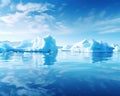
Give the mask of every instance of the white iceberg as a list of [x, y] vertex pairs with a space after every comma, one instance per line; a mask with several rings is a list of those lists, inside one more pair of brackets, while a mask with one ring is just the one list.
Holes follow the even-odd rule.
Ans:
[[112, 47], [114, 47], [114, 52], [119, 52], [120, 50], [120, 46], [117, 44], [113, 44]]
[[73, 45], [64, 45], [61, 50], [64, 51], [70, 51], [72, 46]]
[[44, 46], [44, 40], [42, 38], [38, 37], [32, 40], [28, 40], [30, 41], [26, 40], [21, 42], [15, 49], [21, 51], [19, 50], [24, 51], [40, 51]]
[[82, 41], [75, 44], [71, 47], [71, 51], [76, 52], [113, 52], [113, 50], [114, 48], [110, 46], [106, 43], [104, 42], [100, 42], [93, 40], [86, 40], [86, 39]]
[[76, 52], [91, 52], [91, 48], [92, 46], [91, 41], [89, 41], [85, 39], [85, 40], [79, 42], [75, 44], [71, 47], [71, 51]]
[[55, 39], [52, 38], [54, 37], [48, 36], [44, 38], [42, 38], [38, 37], [32, 40], [28, 40], [30, 41], [26, 40], [21, 42], [18, 43], [20, 44], [16, 43], [16, 44], [12, 42], [0, 42], [0, 52], [6, 52], [10, 51], [21, 52], [57, 52], [58, 48], [57, 48]]

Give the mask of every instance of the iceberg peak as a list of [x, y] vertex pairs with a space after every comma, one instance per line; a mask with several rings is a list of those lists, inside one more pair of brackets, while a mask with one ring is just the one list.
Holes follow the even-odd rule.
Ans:
[[42, 50], [44, 51], [42, 52], [53, 52], [53, 51], [57, 52], [58, 50], [55, 39], [51, 36], [49, 34], [48, 36], [44, 38], [45, 44]]

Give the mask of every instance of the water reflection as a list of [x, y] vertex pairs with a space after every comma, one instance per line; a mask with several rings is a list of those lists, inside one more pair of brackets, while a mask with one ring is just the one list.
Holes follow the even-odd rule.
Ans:
[[10, 60], [13, 55], [14, 55], [13, 52], [6, 52], [4, 53], [0, 53], [0, 60]]
[[53, 65], [56, 61], [56, 59], [57, 53], [45, 53], [43, 54], [44, 56], [44, 65]]
[[53, 65], [56, 61], [57, 53], [29, 53], [31, 52], [27, 53], [28, 52], [22, 53], [18, 53], [10, 52], [6, 52], [4, 53], [0, 53], [0, 59], [1, 63], [3, 61], [7, 62], [8, 60], [9, 62], [13, 60], [15, 61], [26, 65], [27, 64], [31, 64], [32, 62], [32, 65]]
[[[61, 52], [58, 56], [58, 53], [26, 53], [28, 52], [22, 53], [6, 52], [4, 53], [0, 53], [0, 60], [3, 61], [10, 61], [15, 60], [13, 61], [19, 62], [23, 64], [28, 64], [33, 63], [31, 64], [35, 66], [38, 65], [36, 66], [41, 65], [53, 65], [55, 62], [65, 60], [70, 62], [71, 61], [77, 61], [85, 63], [89, 63], [92, 59], [92, 63], [101, 62], [109, 60], [113, 55], [113, 53], [112, 52], [108, 53], [101, 52], [85, 53], [74, 54], [70, 53], [71, 52], [65, 54], [64, 51], [61, 55]], [[56, 57], [58, 57], [58, 60], [56, 60]]]
[[[4, 53], [0, 54], [0, 96], [120, 96], [119, 90], [120, 88], [120, 78], [119, 74], [120, 70], [120, 62], [115, 59], [116, 62], [108, 63], [107, 61], [108, 64], [103, 63], [99, 64], [90, 64], [88, 59], [91, 59], [91, 54], [85, 55], [87, 54], [57, 54], [60, 56], [58, 57], [56, 52], [56, 54], [48, 53], [44, 54], [40, 53], [13, 53], [7, 52], [9, 53]], [[97, 54], [92, 54], [94, 62], [98, 62], [106, 60], [108, 60], [113, 55], [110, 53], [95, 53]], [[115, 58], [120, 57], [120, 54], [117, 54]], [[84, 59], [87, 63], [80, 62]], [[14, 66], [9, 68], [9, 65], [13, 65]], [[53, 65], [53, 66], [44, 66], [46, 65]], [[57, 63], [55, 66], [53, 64], [56, 62]], [[63, 60], [67, 60], [65, 61], [63, 63]], [[8, 62], [3, 62], [3, 61], [7, 61]], [[57, 61], [56, 61], [56, 57], [57, 57]], [[98, 59], [95, 58], [100, 58]], [[100, 65], [98, 66], [95, 65]], [[3, 66], [8, 66], [6, 67]]]
[[93, 52], [92, 55], [92, 59], [93, 63], [98, 62], [106, 61], [110, 59], [112, 57], [113, 53], [114, 52], [107, 52], [109, 53], [105, 52]]

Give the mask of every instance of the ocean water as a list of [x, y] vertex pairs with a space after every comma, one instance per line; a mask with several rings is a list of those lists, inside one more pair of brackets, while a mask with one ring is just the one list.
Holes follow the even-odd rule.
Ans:
[[37, 53], [21, 53], [8, 52], [4, 53], [0, 53], [0, 96], [120, 96], [120, 53], [79, 53], [63, 52], [59, 52], [55, 54], [50, 53], [52, 54], [45, 53], [47, 54]]

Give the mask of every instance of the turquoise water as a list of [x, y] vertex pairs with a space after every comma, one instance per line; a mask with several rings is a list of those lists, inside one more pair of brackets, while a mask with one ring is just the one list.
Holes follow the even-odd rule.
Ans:
[[35, 53], [15, 53], [10, 52], [6, 53], [0, 53], [0, 96], [120, 96], [120, 53], [78, 53], [64, 52], [60, 52], [57, 54], [51, 54], [45, 53], [47, 54]]

